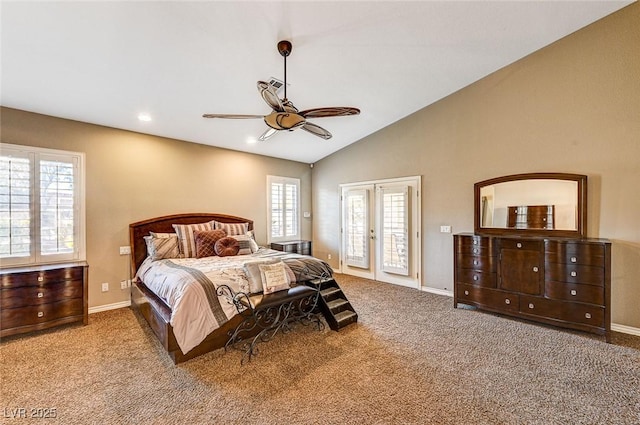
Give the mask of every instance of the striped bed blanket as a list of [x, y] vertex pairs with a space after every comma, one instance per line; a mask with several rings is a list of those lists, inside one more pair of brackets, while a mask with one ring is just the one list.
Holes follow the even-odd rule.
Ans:
[[153, 261], [148, 257], [142, 264], [136, 275], [148, 288], [164, 300], [172, 309], [171, 322], [178, 345], [185, 354], [199, 344], [212, 332], [221, 326], [238, 313], [235, 307], [224, 296], [217, 296], [217, 288], [221, 285], [227, 285], [235, 291], [246, 291], [248, 282], [244, 267], [246, 263], [280, 259], [287, 265], [296, 282], [302, 282], [321, 277], [329, 277], [334, 273], [328, 263], [313, 257], [261, 248], [256, 253], [239, 256], [172, 259]]

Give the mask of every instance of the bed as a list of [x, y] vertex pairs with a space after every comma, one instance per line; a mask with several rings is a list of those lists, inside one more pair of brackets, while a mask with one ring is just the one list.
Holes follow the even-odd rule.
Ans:
[[[217, 301], [215, 288], [220, 285], [229, 285], [238, 290], [245, 290], [241, 283], [235, 286], [235, 282], [243, 282], [244, 262], [267, 261], [264, 259], [281, 259], [287, 266], [288, 274], [291, 280], [299, 283], [322, 276], [332, 275], [332, 270], [328, 264], [313, 257], [275, 251], [262, 247], [248, 254], [220, 258], [215, 256], [202, 258], [166, 259], [151, 261], [145, 238], [152, 234], [171, 234], [175, 232], [174, 225], [189, 225], [211, 222], [223, 223], [232, 226], [244, 224], [246, 230], [253, 231], [253, 221], [245, 218], [223, 214], [205, 213], [189, 213], [157, 217], [130, 224], [131, 268], [133, 279], [131, 294], [131, 305], [146, 321], [174, 363], [180, 363], [208, 352], [224, 347], [234, 329], [241, 323], [242, 319], [228, 302], [222, 299]], [[202, 280], [207, 281], [214, 290], [202, 290], [200, 284], [188, 283], [191, 287], [195, 287], [209, 299], [197, 301], [193, 293], [187, 298], [194, 299], [201, 307], [180, 307], [176, 302], [171, 286], [164, 286], [164, 280], [172, 279], [173, 270], [184, 280], [207, 275]], [[218, 309], [206, 310], [203, 306], [208, 302], [211, 307], [214, 303]], [[191, 317], [184, 317], [187, 311]]]

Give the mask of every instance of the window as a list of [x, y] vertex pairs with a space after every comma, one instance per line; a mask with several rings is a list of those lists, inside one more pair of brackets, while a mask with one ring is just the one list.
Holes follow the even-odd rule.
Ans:
[[83, 170], [84, 154], [78, 153], [6, 144], [2, 144], [0, 151], [0, 259], [5, 266], [51, 263], [84, 259], [84, 175]]
[[300, 239], [300, 180], [298, 179], [274, 176], [267, 176], [268, 216], [269, 229], [268, 230], [269, 242]]

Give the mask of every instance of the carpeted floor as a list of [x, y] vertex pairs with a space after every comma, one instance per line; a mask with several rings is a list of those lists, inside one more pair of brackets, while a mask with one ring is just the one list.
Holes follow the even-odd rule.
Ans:
[[[128, 308], [90, 315], [89, 326], [71, 326], [24, 336], [5, 338], [0, 345], [1, 381], [0, 423], [118, 424], [466, 424], [640, 424], [640, 338], [615, 332], [612, 344], [607, 344], [599, 337], [532, 324], [467, 309], [453, 309], [451, 298], [338, 274], [337, 279], [359, 314], [359, 322], [338, 332], [298, 326], [294, 332], [278, 336], [262, 346], [258, 357], [241, 367], [241, 352], [219, 350], [174, 367], [144, 322]], [[28, 417], [33, 409], [55, 408], [56, 419], [11, 419], [11, 414], [24, 408]]]

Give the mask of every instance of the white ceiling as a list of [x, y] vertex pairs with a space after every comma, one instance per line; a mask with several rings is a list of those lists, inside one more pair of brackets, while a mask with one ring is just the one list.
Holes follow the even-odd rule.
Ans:
[[[187, 2], [171, 1], [142, 1], [138, 2], [86, 1], [13, 2], [1, 1], [1, 102], [4, 106], [112, 127], [310, 163], [314, 162], [575, 31], [627, 5], [633, 1], [414, 1], [408, 2], [386, 1], [327, 2], [319, 1], [274, 2], [216, 1]], [[280, 39], [292, 40], [293, 52], [287, 60], [288, 97], [300, 109], [329, 106], [356, 106], [363, 112], [358, 116], [310, 119], [334, 134], [327, 142], [304, 131], [280, 132], [267, 142], [248, 144], [267, 128], [261, 120], [223, 120], [202, 118], [203, 113], [268, 114], [270, 110], [257, 91], [256, 82], [271, 77], [283, 79], [283, 61], [275, 46]], [[136, 116], [143, 111], [153, 116], [152, 122], [140, 122]]]

